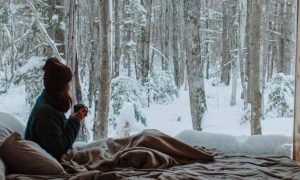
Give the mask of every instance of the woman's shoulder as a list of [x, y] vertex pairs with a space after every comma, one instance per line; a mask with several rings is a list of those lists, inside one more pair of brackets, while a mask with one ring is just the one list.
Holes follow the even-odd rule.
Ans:
[[51, 115], [60, 116], [62, 115], [61, 112], [58, 111], [50, 105], [48, 104], [42, 104], [44, 105], [40, 106], [37, 112], [37, 114], [43, 115], [47, 115], [47, 116]]
[[64, 114], [58, 111], [50, 105], [48, 104], [44, 104], [37, 110], [35, 118], [35, 123], [41, 122], [39, 123], [41, 123], [45, 121], [45, 119], [48, 123], [52, 122], [56, 124], [60, 124], [62, 126], [65, 119], [65, 118]]
[[55, 109], [50, 105], [46, 103], [44, 104], [39, 107], [39, 111], [55, 111]]

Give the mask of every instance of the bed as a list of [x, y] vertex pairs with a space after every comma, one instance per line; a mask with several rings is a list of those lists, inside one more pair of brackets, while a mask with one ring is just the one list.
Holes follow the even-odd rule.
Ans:
[[287, 156], [263, 155], [264, 156], [250, 155], [244, 155], [237, 153], [224, 152], [213, 149], [209, 149], [198, 146], [193, 147], [184, 143], [179, 140], [164, 134], [156, 130], [146, 130], [141, 133], [124, 139], [111, 139], [111, 138], [99, 140], [87, 145], [77, 147], [69, 151], [62, 157], [61, 164], [66, 173], [59, 175], [54, 174], [50, 175], [40, 175], [9, 173], [6, 175], [6, 179], [31, 179], [35, 180], [50, 179], [72, 179], [76, 180], [85, 179], [166, 179], [174, 180], [181, 179], [281, 179], [300, 179], [300, 169], [298, 165]]
[[184, 179], [227, 179], [236, 180], [251, 179], [255, 180], [260, 179], [284, 179], [289, 180], [296, 179], [294, 180], [300, 179], [300, 168], [292, 161], [286, 157], [276, 157], [272, 156], [266, 157], [255, 157], [229, 154], [225, 155], [218, 155], [215, 162], [209, 163], [194, 163], [186, 165], [175, 166], [167, 169], [145, 169], [123, 168], [115, 168], [108, 171], [93, 170], [79, 173], [74, 175], [59, 175], [61, 176], [49, 175], [45, 176], [32, 175], [12, 174], [7, 176], [7, 179], [72, 179], [76, 180], [83, 179], [162, 179], [160, 180], [167, 179], [171, 180]]

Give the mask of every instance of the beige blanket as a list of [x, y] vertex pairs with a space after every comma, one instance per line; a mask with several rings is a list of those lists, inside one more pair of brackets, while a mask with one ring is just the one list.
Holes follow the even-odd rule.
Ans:
[[68, 151], [62, 158], [62, 165], [69, 174], [64, 176], [39, 176], [9, 175], [7, 179], [65, 179], [72, 179], [76, 180], [85, 179], [167, 179], [173, 180], [182, 179], [254, 179], [296, 179], [300, 177], [300, 168], [292, 161], [286, 157], [249, 157], [238, 155], [219, 155], [214, 158], [214, 153], [203, 148], [198, 148], [192, 147], [181, 142], [156, 130], [146, 130], [143, 132], [125, 139], [108, 139], [105, 147], [90, 148], [80, 151]]
[[107, 148], [91, 148], [80, 151], [68, 151], [62, 158], [62, 164], [66, 171], [73, 174], [74, 173], [83, 172], [93, 170], [110, 171], [115, 168], [127, 168], [129, 167], [139, 169], [165, 169], [174, 166], [188, 164], [196, 162], [206, 163], [214, 161], [214, 154], [211, 152], [203, 148], [198, 148], [192, 147], [177, 140], [156, 130], [144, 130], [142, 133], [121, 139], [107, 139]]

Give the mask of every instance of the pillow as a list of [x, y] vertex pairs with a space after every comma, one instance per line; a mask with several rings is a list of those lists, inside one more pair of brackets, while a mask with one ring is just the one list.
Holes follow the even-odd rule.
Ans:
[[0, 124], [0, 146], [1, 146], [3, 142], [8, 138], [6, 137], [8, 137], [13, 133], [11, 131], [4, 127], [3, 126], [2, 128]]
[[[0, 112], [0, 147], [7, 137], [11, 135], [13, 132], [17, 132], [20, 134], [24, 134], [25, 130], [25, 126], [18, 120], [12, 116], [6, 113]], [[5, 179], [6, 170], [5, 165], [2, 159], [0, 157], [0, 180]]]
[[6, 165], [9, 170], [9, 173], [23, 174], [38, 175], [61, 175], [66, 174], [63, 168], [58, 161], [44, 150], [37, 144], [35, 142], [29, 141], [22, 139], [18, 133], [14, 133], [5, 140], [0, 148], [0, 154]]
[[5, 178], [5, 168], [4, 163], [0, 157], [0, 180], [4, 180]]
[[6, 113], [0, 112], [0, 147], [2, 143], [11, 133], [12, 133], [16, 132], [22, 135], [25, 133], [25, 127], [23, 123], [22, 123], [18, 120], [12, 116]]

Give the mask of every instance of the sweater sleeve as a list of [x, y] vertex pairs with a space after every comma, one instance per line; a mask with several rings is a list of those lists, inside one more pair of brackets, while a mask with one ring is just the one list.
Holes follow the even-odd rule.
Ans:
[[34, 129], [40, 145], [50, 154], [59, 160], [64, 153], [69, 149], [70, 149], [76, 138], [79, 131], [80, 126], [79, 122], [73, 119], [69, 119], [67, 124], [63, 129], [63, 120], [61, 116], [50, 107], [42, 107], [37, 114]]

